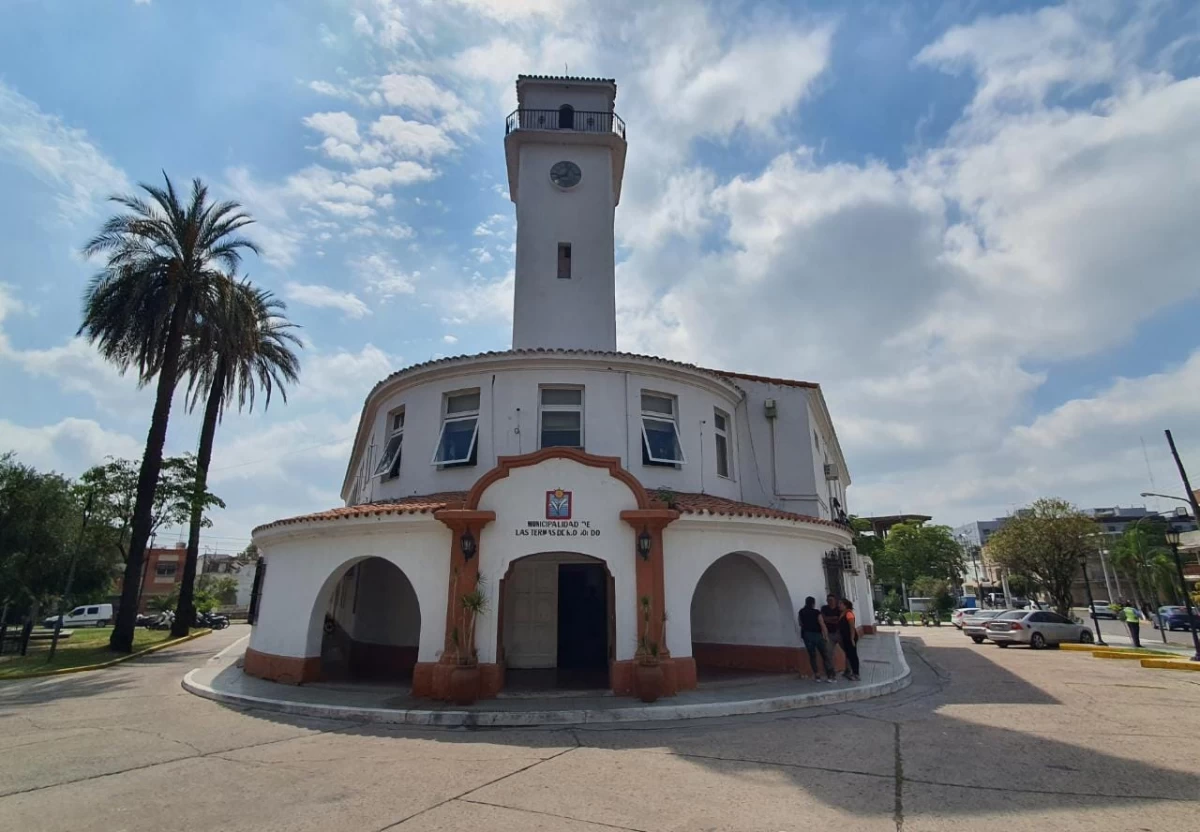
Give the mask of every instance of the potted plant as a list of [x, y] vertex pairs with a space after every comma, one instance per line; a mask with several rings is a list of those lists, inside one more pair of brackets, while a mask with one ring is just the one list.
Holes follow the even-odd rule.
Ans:
[[638, 646], [635, 656], [635, 689], [642, 702], [651, 703], [661, 697], [664, 689], [664, 676], [660, 661], [660, 644], [650, 634], [651, 612], [651, 603], [648, 596], [643, 596], [641, 600], [642, 614], [642, 634], [639, 639]]
[[475, 638], [477, 618], [487, 610], [487, 598], [482, 588], [484, 579], [479, 575], [474, 589], [459, 597], [459, 622], [452, 633], [452, 639], [455, 646], [456, 658], [456, 665], [451, 675], [450, 683], [452, 700], [459, 705], [471, 705], [479, 698], [480, 684], [480, 673]]

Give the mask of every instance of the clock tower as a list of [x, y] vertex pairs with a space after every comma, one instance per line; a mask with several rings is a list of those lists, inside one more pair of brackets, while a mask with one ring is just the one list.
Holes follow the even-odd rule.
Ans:
[[625, 125], [613, 110], [617, 86], [612, 79], [519, 75], [517, 82], [518, 108], [507, 119], [505, 145], [510, 197], [517, 207], [513, 349], [579, 349], [609, 351], [616, 350], [614, 250], [614, 214], [619, 200], [626, 153]]

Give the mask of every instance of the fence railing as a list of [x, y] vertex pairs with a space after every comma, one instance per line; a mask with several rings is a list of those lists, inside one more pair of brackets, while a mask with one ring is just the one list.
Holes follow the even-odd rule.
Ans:
[[564, 109], [517, 109], [506, 118], [506, 135], [519, 130], [572, 130], [578, 132], [605, 133], [613, 133], [625, 139], [626, 129], [623, 120], [614, 112], [586, 111]]

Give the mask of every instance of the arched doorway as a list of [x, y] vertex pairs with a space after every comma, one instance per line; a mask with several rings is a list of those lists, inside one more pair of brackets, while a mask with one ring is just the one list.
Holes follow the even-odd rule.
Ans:
[[712, 563], [701, 577], [694, 591], [690, 608], [692, 652], [701, 679], [734, 671], [790, 672], [797, 670], [800, 651], [789, 593], [777, 571], [771, 563], [757, 554], [739, 552], [725, 555]]
[[571, 105], [562, 105], [559, 109], [559, 129], [574, 129], [574, 117], [575, 111]]
[[555, 552], [531, 555], [513, 561], [500, 585], [499, 656], [505, 668], [505, 687], [509, 690], [573, 689], [578, 690], [607, 689], [614, 646], [614, 584], [604, 561], [576, 553]]
[[409, 681], [417, 659], [421, 621], [419, 604], [415, 590], [404, 572], [392, 562], [380, 557], [367, 557], [344, 566], [330, 578], [328, 590], [320, 595], [312, 615], [321, 617], [321, 679], [326, 680], [360, 680]]

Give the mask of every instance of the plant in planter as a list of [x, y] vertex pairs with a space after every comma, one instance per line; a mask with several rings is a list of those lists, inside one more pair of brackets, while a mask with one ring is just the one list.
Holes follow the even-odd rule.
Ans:
[[656, 489], [653, 493], [653, 499], [657, 501], [669, 509], [677, 509], [677, 494], [672, 490], [664, 487]]
[[652, 605], [649, 596], [643, 596], [640, 600], [642, 612], [642, 630], [635, 655], [635, 689], [642, 702], [652, 703], [662, 696], [664, 688], [664, 676], [660, 661], [660, 643], [651, 636]]
[[475, 638], [477, 618], [487, 611], [487, 597], [483, 590], [483, 576], [478, 575], [474, 589], [459, 597], [458, 622], [451, 634], [455, 649], [456, 665], [451, 675], [451, 697], [457, 705], [472, 705], [479, 698], [480, 676]]

